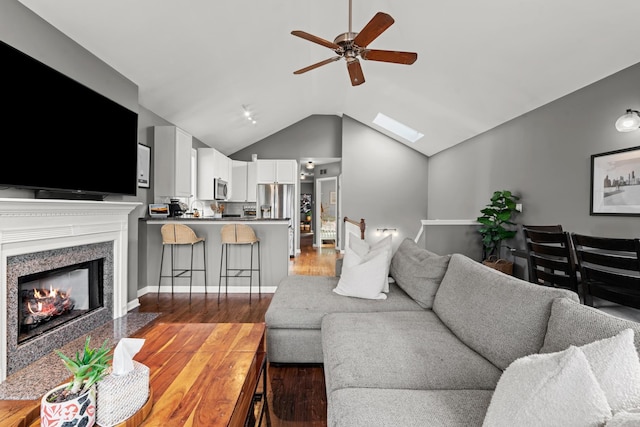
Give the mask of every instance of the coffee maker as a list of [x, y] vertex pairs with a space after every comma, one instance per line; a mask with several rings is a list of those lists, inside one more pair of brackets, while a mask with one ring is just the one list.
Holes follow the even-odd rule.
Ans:
[[178, 217], [182, 216], [185, 211], [183, 208], [182, 204], [180, 203], [178, 199], [170, 199], [169, 210], [169, 217]]

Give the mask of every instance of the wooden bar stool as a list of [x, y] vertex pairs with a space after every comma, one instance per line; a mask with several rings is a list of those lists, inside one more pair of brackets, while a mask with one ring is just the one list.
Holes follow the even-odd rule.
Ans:
[[[190, 304], [191, 300], [192, 280], [194, 271], [204, 271], [205, 295], [207, 292], [206, 252], [205, 238], [197, 236], [193, 229], [183, 224], [166, 224], [161, 227], [162, 241], [162, 249], [160, 267], [160, 273], [158, 285], [158, 301], [159, 299], [161, 281], [163, 277], [171, 277], [171, 287], [173, 296], [174, 278], [189, 278], [189, 284]], [[174, 251], [175, 247], [181, 245], [190, 245], [191, 249], [190, 268], [176, 268], [174, 262]], [[201, 243], [203, 248], [203, 269], [193, 269], [193, 249], [195, 245]], [[162, 270], [164, 258], [165, 246], [171, 246], [171, 275], [162, 275]]]
[[[245, 224], [225, 224], [221, 230], [221, 240], [222, 246], [220, 264], [220, 270], [218, 294], [218, 303], [220, 299], [222, 277], [225, 277], [225, 295], [227, 294], [229, 277], [236, 278], [249, 278], [250, 304], [251, 302], [251, 297], [253, 277], [253, 272], [258, 271], [258, 280], [259, 296], [261, 296], [261, 270], [260, 247], [260, 241], [257, 237], [252, 227]], [[249, 268], [229, 268], [229, 248], [235, 245], [250, 245], [250, 263]], [[257, 247], [258, 265], [254, 269], [253, 260], [254, 245]], [[236, 272], [231, 275], [230, 272]], [[249, 273], [243, 275], [246, 271]]]

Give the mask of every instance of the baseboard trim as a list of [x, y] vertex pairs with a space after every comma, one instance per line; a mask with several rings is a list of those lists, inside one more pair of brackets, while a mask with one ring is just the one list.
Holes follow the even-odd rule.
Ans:
[[127, 305], [127, 311], [130, 311], [140, 306], [140, 303], [138, 298], [128, 302]]
[[[249, 286], [229, 286], [227, 293], [231, 294], [240, 293], [249, 294]], [[157, 286], [148, 286], [138, 290], [138, 298], [149, 293], [154, 293], [158, 292]], [[189, 285], [175, 285], [173, 289], [173, 293], [189, 293]], [[261, 286], [261, 293], [274, 293], [278, 286]], [[198, 285], [193, 285], [191, 292], [194, 293], [200, 293], [204, 294], [205, 292], [204, 286]], [[162, 285], [160, 288], [160, 293], [171, 293], [171, 285]], [[207, 290], [209, 294], [217, 294], [218, 287], [209, 286]], [[258, 290], [257, 286], [253, 286], [251, 290], [251, 294], [258, 294]], [[222, 291], [224, 294], [224, 287], [222, 287]]]

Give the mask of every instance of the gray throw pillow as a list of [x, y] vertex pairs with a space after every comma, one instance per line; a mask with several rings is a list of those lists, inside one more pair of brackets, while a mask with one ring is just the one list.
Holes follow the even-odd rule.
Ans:
[[437, 291], [449, 264], [450, 255], [441, 256], [422, 248], [418, 247], [412, 239], [406, 238], [400, 245], [392, 258], [390, 268], [390, 274], [395, 280], [397, 285], [422, 307], [426, 309], [431, 309]]

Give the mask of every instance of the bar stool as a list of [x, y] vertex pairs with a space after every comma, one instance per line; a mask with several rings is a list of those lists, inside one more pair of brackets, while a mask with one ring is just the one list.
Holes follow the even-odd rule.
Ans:
[[[222, 246], [220, 264], [220, 272], [218, 294], [218, 303], [220, 299], [222, 277], [225, 277], [225, 295], [227, 294], [229, 277], [236, 278], [249, 278], [250, 304], [251, 298], [253, 274], [256, 270], [258, 273], [258, 280], [259, 296], [261, 296], [261, 271], [260, 248], [260, 241], [257, 237], [252, 227], [245, 224], [225, 224], [221, 230], [221, 240]], [[229, 248], [236, 245], [250, 245], [250, 264], [249, 268], [229, 268]], [[258, 257], [258, 266], [254, 269], [253, 260], [254, 245], [257, 247]], [[231, 275], [230, 272], [237, 272]], [[246, 271], [248, 274], [243, 275]]]
[[[194, 271], [204, 271], [205, 295], [207, 292], [206, 251], [205, 238], [197, 236], [193, 229], [183, 224], [166, 224], [161, 227], [162, 243], [162, 248], [160, 268], [160, 273], [158, 285], [158, 301], [159, 299], [161, 279], [164, 277], [171, 277], [172, 296], [173, 295], [174, 281], [175, 278], [189, 278], [189, 284], [190, 304], [191, 300], [192, 279]], [[174, 251], [175, 247], [181, 245], [190, 245], [191, 249], [191, 259], [189, 268], [176, 268], [174, 262]], [[203, 248], [203, 269], [193, 269], [193, 249], [195, 245], [201, 243]], [[167, 246], [171, 246], [171, 275], [162, 275], [162, 269], [163, 265], [165, 248]]]

